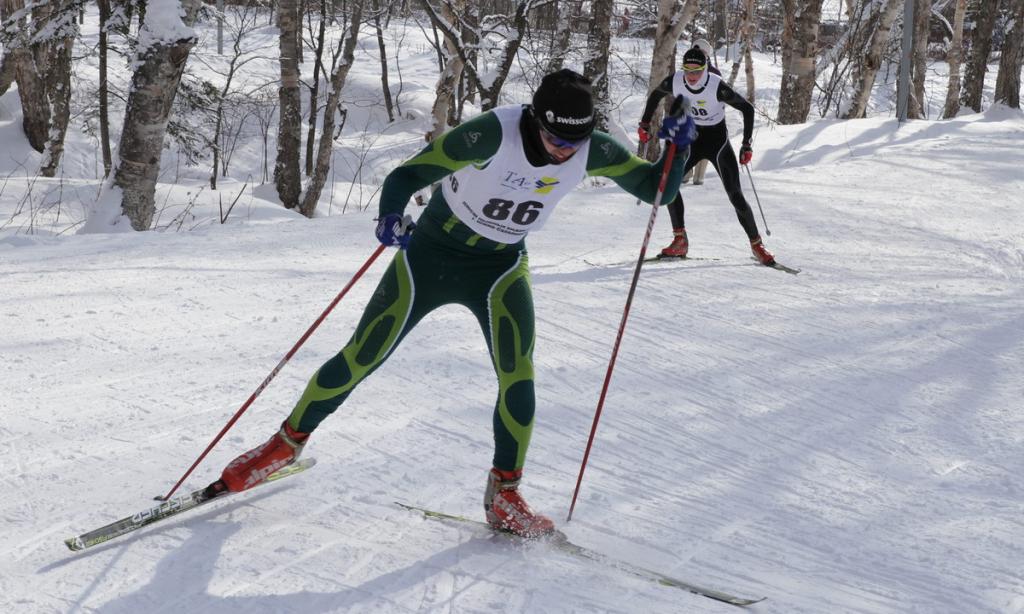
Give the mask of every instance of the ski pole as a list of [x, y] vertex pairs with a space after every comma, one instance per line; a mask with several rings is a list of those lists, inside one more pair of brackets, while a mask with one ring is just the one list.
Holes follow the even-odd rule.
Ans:
[[[667, 147], [666, 158], [664, 167], [635, 268], [615, 341], [602, 388], [575, 488], [566, 522], [571, 521], [573, 512], [579, 493], [585, 469], [593, 443], [619, 349], [624, 332], [639, 276], [645, 257], [648, 244], [652, 233], [657, 212], [660, 207], [671, 166], [676, 150], [675, 144], [670, 142]], [[683, 97], [679, 95], [673, 109], [681, 105]]]
[[748, 165], [741, 165], [746, 169], [749, 180], [757, 202], [762, 218], [765, 228], [766, 233], [769, 237], [772, 234], [767, 224], [764, 214], [763, 209], [753, 181], [751, 172]]
[[155, 500], [164, 501], [169, 499], [192, 472], [269, 384], [277, 374], [325, 319], [338, 303], [385, 249], [386, 245], [380, 244], [353, 277], [309, 328], [236, 412], [208, 446], [167, 494], [163, 496], [156, 496]]

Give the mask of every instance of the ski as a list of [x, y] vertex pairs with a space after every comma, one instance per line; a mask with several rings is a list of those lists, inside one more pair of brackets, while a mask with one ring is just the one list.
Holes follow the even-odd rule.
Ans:
[[[643, 263], [673, 262], [702, 261], [718, 261], [722, 260], [718, 258], [702, 257], [674, 257], [653, 256], [644, 258]], [[611, 268], [635, 265], [637, 260], [609, 263], [597, 263], [585, 260], [583, 261], [587, 264], [596, 267]]]
[[648, 580], [661, 585], [677, 588], [705, 597], [737, 606], [748, 606], [762, 601], [766, 598], [745, 598], [721, 591], [704, 587], [623, 561], [571, 542], [562, 531], [556, 530], [552, 533], [535, 538], [524, 538], [511, 533], [494, 529], [486, 523], [461, 516], [396, 502], [399, 507], [422, 515], [427, 518], [458, 525], [467, 525], [486, 530], [492, 534], [506, 537], [512, 540], [536, 542], [549, 545], [560, 551], [613, 568], [634, 576]]
[[799, 269], [795, 269], [781, 264], [775, 261], [772, 265], [765, 265], [765, 266], [794, 275], [800, 274], [801, 270]]
[[[212, 502], [221, 500], [236, 493], [225, 491], [213, 497], [207, 495], [205, 487], [174, 498], [152, 507], [104, 526], [68, 539], [64, 542], [71, 551], [79, 551], [99, 544]], [[308, 458], [299, 460], [271, 474], [262, 482], [252, 488], [255, 488], [302, 472], [316, 465], [316, 458]]]

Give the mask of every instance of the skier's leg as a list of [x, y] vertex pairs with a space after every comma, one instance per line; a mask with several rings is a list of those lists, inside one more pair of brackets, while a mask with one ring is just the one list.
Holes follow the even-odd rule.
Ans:
[[437, 283], [448, 256], [430, 237], [415, 234], [407, 250], [399, 250], [381, 279], [364, 312], [354, 334], [346, 345], [337, 355], [326, 362], [314, 375], [290, 415], [275, 434], [263, 444], [235, 458], [223, 471], [219, 483], [222, 489], [234, 491], [244, 490], [262, 481], [270, 473], [294, 461], [299, 455], [311, 432], [342, 404], [358, 383], [380, 366], [405, 336], [426, 313], [450, 300], [451, 286]]
[[[685, 257], [688, 251], [688, 242], [685, 230], [685, 215], [684, 204], [681, 192], [678, 192], [672, 202], [667, 205], [668, 210], [673, 230], [673, 239], [670, 245], [661, 250], [660, 256], [667, 257]], [[686, 172], [692, 170], [697, 163], [703, 157], [695, 143], [690, 148], [690, 152], [684, 168]]]
[[532, 431], [535, 408], [533, 353], [534, 343], [534, 308], [526, 252], [521, 252], [498, 277], [491, 282], [479, 301], [467, 304], [476, 316], [486, 339], [498, 381], [498, 394], [492, 419], [495, 445], [493, 464], [498, 469], [509, 471], [519, 470], [523, 467]]
[[758, 231], [755, 219], [750, 206], [744, 198], [740, 185], [740, 180], [737, 159], [727, 139], [714, 159], [716, 171], [718, 172], [739, 220], [749, 239], [752, 253], [759, 262], [766, 265], [771, 265], [775, 262], [773, 254], [764, 245]]
[[534, 513], [522, 497], [518, 489], [534, 423], [535, 401], [533, 353], [535, 338], [534, 327], [535, 319], [528, 267], [528, 255], [524, 251], [491, 285], [484, 301], [467, 304], [476, 315], [486, 338], [498, 380], [498, 395], [492, 420], [495, 446], [493, 466], [488, 475], [484, 498], [485, 517], [493, 527], [529, 537], [547, 533], [554, 529], [554, 524], [549, 517]]
[[416, 287], [410, 265], [410, 255], [399, 249], [368, 303], [353, 335], [339, 353], [322, 365], [311, 379], [287, 420], [288, 426], [302, 433], [311, 433], [322, 421], [342, 404], [357, 385], [384, 362], [405, 336], [426, 313], [437, 305], [425, 305], [416, 300]]
[[758, 238], [759, 234], [751, 208], [745, 199], [740, 184], [740, 178], [737, 159], [729, 141], [726, 137], [716, 155], [712, 158], [712, 162], [721, 179], [724, 188], [730, 201], [734, 208], [738, 219], [748, 237], [752, 241]]

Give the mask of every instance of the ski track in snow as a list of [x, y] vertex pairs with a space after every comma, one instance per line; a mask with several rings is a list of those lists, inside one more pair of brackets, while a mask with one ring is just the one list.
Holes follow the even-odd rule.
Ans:
[[[529, 239], [537, 322], [537, 418], [523, 488], [532, 505], [554, 517], [576, 543], [705, 586], [768, 599], [748, 610], [767, 613], [1024, 613], [1024, 418], [1020, 412], [1024, 364], [1024, 220], [1021, 208], [1024, 117], [997, 109], [948, 121], [824, 121], [757, 131], [754, 177], [773, 234], [765, 239], [781, 263], [803, 270], [795, 277], [753, 264], [744, 237], [712, 169], [704, 186], [684, 187], [692, 255], [719, 259], [644, 265], [573, 521], [564, 522], [650, 210], [610, 185], [588, 185], [561, 203], [546, 229]], [[313, 471], [78, 553], [68, 553], [61, 540], [151, 505], [153, 495], [164, 494], [374, 250], [372, 209], [306, 221], [256, 199], [241, 222], [183, 232], [52, 237], [0, 231], [0, 375], [5, 383], [0, 410], [0, 458], [5, 462], [0, 505], [0, 611], [7, 612], [641, 612], [733, 612], [737, 609], [534, 544], [522, 544], [421, 518], [392, 504], [396, 500], [482, 519], [481, 500], [492, 451], [491, 420], [496, 384], [478, 325], [464, 308], [449, 307], [432, 314], [314, 436], [306, 452], [321, 461]], [[344, 345], [391, 253], [387, 253], [342, 302], [184, 486], [202, 487], [233, 457], [270, 436], [315, 369]], [[419, 146], [413, 125], [377, 172], [384, 172]], [[669, 236], [668, 213], [661, 211], [647, 254], [657, 253]], [[14, 183], [0, 201], [5, 220], [19, 204]], [[92, 145], [69, 144], [69, 161], [89, 158]], [[429, 76], [434, 57], [425, 52], [408, 60]], [[360, 63], [353, 82], [380, 86]]]

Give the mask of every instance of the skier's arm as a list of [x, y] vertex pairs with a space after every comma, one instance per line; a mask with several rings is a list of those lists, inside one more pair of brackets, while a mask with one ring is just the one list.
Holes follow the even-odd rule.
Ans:
[[669, 75], [649, 94], [641, 120], [641, 123], [649, 123], [653, 116], [658, 103], [666, 96], [672, 94], [672, 83], [673, 75]]
[[719, 85], [717, 94], [719, 100], [740, 111], [743, 115], [744, 124], [743, 129], [743, 143], [748, 144], [751, 142], [755, 111], [753, 106], [744, 98], [732, 89], [725, 81], [721, 81]]
[[[654, 203], [663, 170], [667, 151], [663, 151], [658, 161], [652, 164], [634, 155], [620, 143], [605, 132], [596, 131], [592, 133], [587, 164], [587, 176], [601, 176], [609, 178], [626, 191], [636, 197], [649, 203]], [[665, 193], [674, 196], [681, 182], [684, 166], [689, 149], [681, 151], [677, 150], [666, 182]]]
[[440, 135], [415, 156], [389, 173], [383, 184], [379, 205], [379, 213], [381, 218], [389, 214], [402, 214], [411, 198], [417, 191], [474, 162], [480, 163], [494, 156], [500, 145], [502, 132], [500, 122], [492, 112], [486, 112]]

